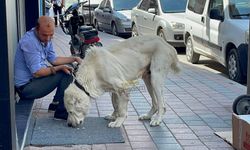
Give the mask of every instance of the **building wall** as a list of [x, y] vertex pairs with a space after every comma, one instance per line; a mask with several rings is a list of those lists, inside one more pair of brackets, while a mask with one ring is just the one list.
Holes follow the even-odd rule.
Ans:
[[18, 41], [25, 32], [32, 27], [35, 26], [37, 20], [39, 16], [40, 4], [40, 0], [0, 0], [0, 8], [1, 12], [0, 15], [0, 34], [1, 32], [0, 41], [0, 66], [1, 70], [0, 77], [0, 123], [0, 149], [3, 150], [19, 149], [17, 142], [16, 136], [15, 117], [15, 108], [14, 85], [14, 56]]

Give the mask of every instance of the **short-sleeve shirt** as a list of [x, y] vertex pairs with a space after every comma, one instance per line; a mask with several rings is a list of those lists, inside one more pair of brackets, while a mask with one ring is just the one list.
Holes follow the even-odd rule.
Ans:
[[14, 65], [14, 74], [15, 86], [19, 87], [27, 83], [33, 78], [33, 74], [42, 68], [48, 67], [48, 62], [51, 63], [55, 61], [57, 57], [53, 48], [52, 42], [50, 41], [46, 44], [41, 42], [38, 38], [35, 32], [35, 28], [34, 28], [29, 31], [25, 33], [25, 34], [20, 40], [17, 47], [15, 56]]

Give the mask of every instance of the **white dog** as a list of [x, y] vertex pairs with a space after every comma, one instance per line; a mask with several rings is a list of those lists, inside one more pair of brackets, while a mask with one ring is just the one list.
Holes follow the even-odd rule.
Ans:
[[127, 116], [127, 107], [129, 99], [128, 96], [128, 89], [132, 87], [134, 82], [139, 78], [143, 79], [150, 95], [152, 99], [152, 106], [149, 112], [139, 117], [140, 120], [147, 120], [151, 119], [150, 126], [158, 126], [162, 121], [162, 117], [166, 111], [163, 96], [164, 81], [170, 69], [176, 72], [180, 71], [177, 65], [178, 62], [177, 53], [175, 49], [158, 36], [139, 36], [130, 38], [124, 41], [108, 47], [94, 47], [90, 49], [81, 65], [80, 65], [74, 82], [66, 89], [64, 98], [65, 106], [69, 114], [67, 121], [69, 126], [75, 127], [82, 123], [87, 114], [90, 104], [90, 99], [99, 97], [105, 92], [112, 92], [112, 102], [114, 109], [113, 113], [105, 118], [113, 121], [107, 126], [112, 127], [121, 127]]

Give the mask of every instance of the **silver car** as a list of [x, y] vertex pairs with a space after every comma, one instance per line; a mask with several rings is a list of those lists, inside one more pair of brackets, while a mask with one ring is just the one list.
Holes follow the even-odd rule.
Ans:
[[131, 34], [131, 9], [136, 6], [139, 2], [139, 0], [102, 0], [102, 1], [96, 9], [95, 8], [94, 15], [94, 23], [95, 27], [99, 30], [103, 30], [109, 32], [110, 32], [114, 35], [125, 34]]
[[143, 35], [148, 34], [152, 34], [160, 36], [169, 43], [176, 47], [185, 47], [183, 37], [183, 35], [185, 27], [184, 17], [187, 0], [141, 0], [141, 2], [133, 9], [131, 13], [132, 17], [131, 16], [132, 22], [132, 36]]

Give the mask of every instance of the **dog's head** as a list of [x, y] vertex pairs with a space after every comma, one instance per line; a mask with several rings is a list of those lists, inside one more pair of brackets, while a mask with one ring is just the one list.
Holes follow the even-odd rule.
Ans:
[[64, 97], [64, 101], [65, 107], [68, 113], [68, 117], [67, 122], [68, 126], [72, 127], [76, 127], [80, 125], [84, 120], [88, 112], [90, 105], [90, 98], [88, 95], [73, 84], [70, 84], [68, 88], [65, 90]]

